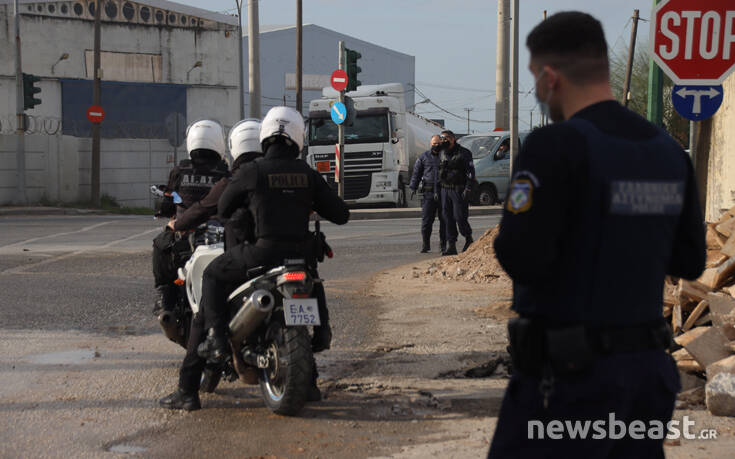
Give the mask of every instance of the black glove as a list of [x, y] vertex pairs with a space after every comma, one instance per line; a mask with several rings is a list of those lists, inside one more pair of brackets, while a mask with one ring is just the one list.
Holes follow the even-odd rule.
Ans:
[[467, 201], [470, 193], [470, 191], [469, 189], [465, 189], [464, 191], [463, 189], [462, 196], [461, 194], [463, 200], [466, 201]]
[[410, 199], [414, 199], [414, 198], [416, 194], [416, 190], [415, 189], [411, 189]]

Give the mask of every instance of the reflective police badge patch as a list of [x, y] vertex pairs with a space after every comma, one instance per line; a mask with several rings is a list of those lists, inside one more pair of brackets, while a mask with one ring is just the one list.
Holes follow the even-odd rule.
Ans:
[[523, 179], [516, 179], [511, 183], [506, 206], [507, 210], [515, 214], [516, 214], [528, 211], [532, 207], [533, 184], [531, 180]]

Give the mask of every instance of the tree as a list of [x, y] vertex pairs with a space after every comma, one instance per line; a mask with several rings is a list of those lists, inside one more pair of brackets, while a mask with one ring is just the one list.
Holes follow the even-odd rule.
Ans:
[[[630, 97], [628, 108], [645, 117], [647, 113], [648, 93], [648, 76], [651, 63], [648, 43], [639, 43], [636, 47], [630, 86]], [[682, 145], [687, 149], [689, 142], [689, 121], [679, 115], [673, 107], [672, 98], [673, 83], [670, 78], [664, 75], [663, 99], [663, 122], [665, 130]], [[620, 48], [611, 50], [610, 63], [610, 77], [612, 89], [617, 100], [621, 101], [625, 80], [628, 56], [628, 47]]]

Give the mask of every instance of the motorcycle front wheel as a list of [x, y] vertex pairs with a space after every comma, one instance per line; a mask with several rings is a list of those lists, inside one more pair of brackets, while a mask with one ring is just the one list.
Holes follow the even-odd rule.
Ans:
[[288, 327], [277, 321], [269, 325], [266, 335], [266, 354], [268, 358], [268, 367], [261, 370], [260, 378], [260, 385], [263, 398], [269, 409], [275, 413], [288, 416], [296, 415], [303, 407], [306, 402], [308, 390], [312, 382], [313, 374], [311, 345], [309, 335], [306, 327]]

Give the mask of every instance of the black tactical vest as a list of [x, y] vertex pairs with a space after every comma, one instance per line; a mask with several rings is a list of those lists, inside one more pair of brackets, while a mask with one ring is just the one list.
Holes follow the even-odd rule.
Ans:
[[440, 180], [442, 185], [447, 186], [465, 186], [467, 179], [467, 166], [459, 148], [455, 148], [454, 154], [450, 155], [445, 151], [441, 151], [440, 174]]
[[185, 160], [180, 163], [178, 183], [176, 188], [178, 193], [182, 199], [182, 206], [186, 208], [205, 197], [217, 181], [228, 175], [227, 164], [220, 160], [216, 162], [203, 165], [195, 166], [190, 160]]
[[287, 241], [301, 241], [307, 237], [309, 216], [313, 206], [315, 190], [313, 179], [313, 172], [307, 164], [301, 160], [274, 158], [264, 158], [253, 162], [257, 169], [257, 183], [250, 197], [249, 209], [255, 220], [255, 234], [256, 238]]

